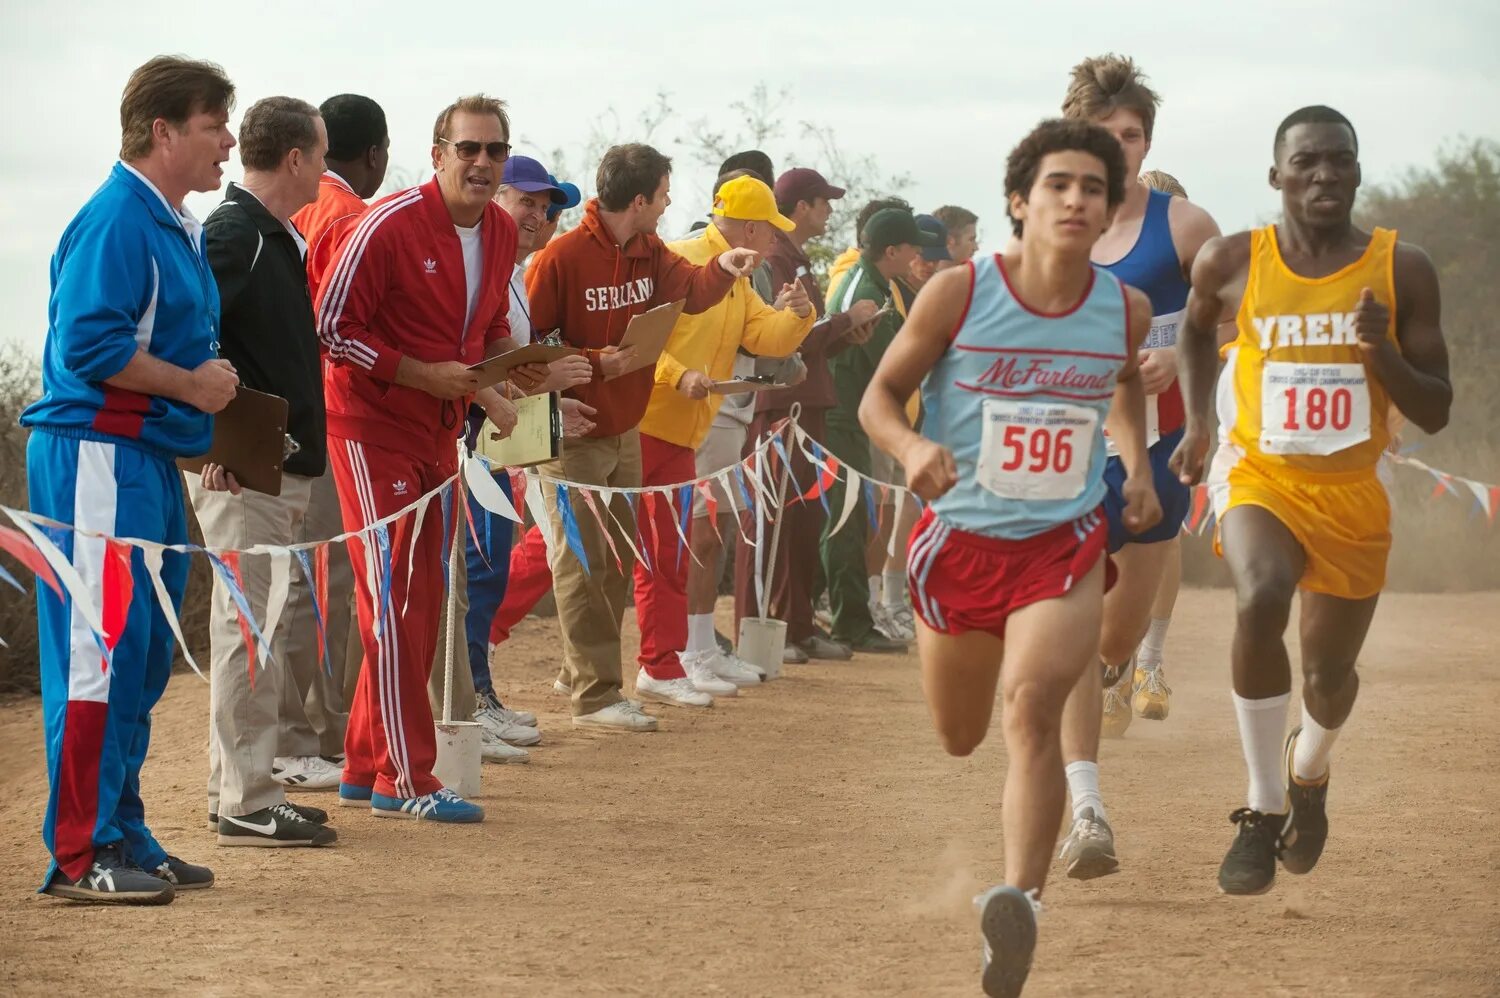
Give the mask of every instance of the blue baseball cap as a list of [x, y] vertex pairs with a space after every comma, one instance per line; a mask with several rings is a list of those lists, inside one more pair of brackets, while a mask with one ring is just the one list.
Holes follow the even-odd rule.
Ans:
[[952, 259], [947, 247], [948, 231], [945, 225], [934, 216], [926, 214], [915, 215], [915, 220], [919, 230], [937, 237], [936, 245], [930, 245], [924, 244], [921, 249], [922, 258], [930, 262], [944, 262]]
[[548, 178], [551, 183], [566, 196], [564, 202], [558, 202], [554, 197], [553, 204], [548, 208], [547, 217], [548, 222], [555, 220], [562, 211], [577, 207], [582, 201], [582, 193], [576, 185], [563, 181], [558, 181], [554, 175], [549, 174]]
[[524, 156], [512, 156], [506, 160], [502, 174], [501, 184], [526, 192], [531, 193], [550, 191], [552, 204], [561, 204], [566, 198], [566, 194], [556, 183], [538, 160]]

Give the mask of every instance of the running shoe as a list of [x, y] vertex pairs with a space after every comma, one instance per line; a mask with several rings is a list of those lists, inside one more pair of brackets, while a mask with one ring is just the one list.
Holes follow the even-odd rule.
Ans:
[[152, 872], [156, 877], [169, 883], [176, 891], [211, 888], [214, 883], [214, 875], [208, 867], [188, 863], [175, 856], [170, 855]]
[[1221, 892], [1233, 895], [1256, 895], [1268, 892], [1274, 881], [1278, 855], [1281, 849], [1282, 835], [1287, 826], [1289, 815], [1265, 813], [1246, 807], [1232, 812], [1229, 819], [1238, 826], [1238, 832], [1221, 865], [1218, 881]]
[[572, 724], [576, 727], [591, 728], [612, 731], [646, 732], [657, 730], [658, 724], [657, 719], [644, 713], [638, 703], [632, 700], [624, 699], [593, 712], [572, 717]]
[[1132, 670], [1127, 665], [1117, 669], [1105, 668], [1104, 679], [1103, 712], [1101, 731], [1102, 737], [1113, 738], [1123, 738], [1133, 719], [1133, 711], [1128, 698], [1128, 691], [1132, 682]]
[[524, 725], [512, 719], [515, 715], [501, 706], [493, 692], [476, 694], [476, 708], [472, 717], [494, 738], [514, 746], [530, 746], [538, 744], [541, 740], [540, 732], [533, 726]]
[[481, 759], [486, 762], [526, 764], [530, 761], [529, 751], [504, 741], [488, 728], [481, 725], [480, 736]]
[[1011, 886], [997, 886], [976, 897], [974, 903], [980, 913], [983, 953], [982, 986], [985, 994], [991, 998], [1017, 998], [1021, 993], [1030, 969], [1037, 939], [1037, 919], [1042, 909], [1034, 891], [1024, 892]]
[[311, 756], [279, 757], [273, 761], [272, 776], [288, 790], [306, 791], [335, 789], [340, 782], [341, 767], [317, 755]]
[[712, 652], [684, 652], [678, 658], [691, 686], [700, 693], [716, 697], [730, 697], [737, 696], [739, 687], [736, 683], [717, 674], [712, 665], [712, 658], [718, 654], [716, 650]]
[[1112, 827], [1091, 808], [1086, 808], [1075, 819], [1059, 853], [1059, 859], [1063, 862], [1066, 874], [1073, 879], [1088, 880], [1117, 872], [1119, 865], [1115, 852]]
[[226, 847], [314, 847], [334, 844], [338, 840], [334, 829], [305, 820], [290, 804], [281, 803], [243, 815], [236, 816], [220, 813], [217, 828], [217, 844]]
[[79, 901], [143, 905], [164, 905], [172, 902], [176, 893], [172, 884], [143, 870], [125, 857], [116, 843], [96, 849], [91, 866], [75, 881], [57, 870], [42, 892], [50, 896]]
[[[713, 696], [696, 688], [693, 681], [685, 677], [668, 680], [659, 680], [649, 676], [642, 667], [637, 674], [635, 692], [642, 699], [678, 706], [706, 708], [713, 706]], [[731, 689], [735, 689], [731, 684], [727, 684]]]
[[1287, 794], [1291, 805], [1290, 811], [1289, 830], [1284, 834], [1281, 861], [1284, 869], [1293, 874], [1306, 874], [1315, 867], [1326, 844], [1328, 829], [1326, 802], [1329, 777], [1326, 773], [1321, 780], [1310, 784], [1300, 780], [1295, 775], [1293, 761], [1295, 742], [1301, 730], [1300, 724], [1288, 736], [1284, 749]]
[[410, 798], [400, 798], [374, 793], [371, 799], [372, 814], [381, 817], [399, 818], [442, 823], [476, 823], [484, 820], [484, 808], [463, 798], [445, 786], [432, 793]]
[[[327, 824], [329, 817], [328, 812], [316, 807], [288, 802], [287, 805], [306, 821], [319, 825]], [[210, 811], [208, 815], [208, 826], [211, 831], [218, 831], [219, 815], [215, 812]], [[362, 802], [368, 802], [368, 790], [367, 788]]]
[[369, 786], [363, 786], [341, 782], [338, 789], [338, 802], [340, 806], [368, 806], [372, 796], [373, 788]]
[[707, 666], [715, 676], [738, 687], [758, 685], [762, 680], [762, 674], [750, 664], [740, 659], [731, 652], [716, 651], [707, 658]]
[[826, 636], [815, 634], [804, 640], [793, 645], [802, 651], [808, 659], [819, 660], [845, 661], [851, 659], [853, 654], [849, 647], [834, 641]]
[[1161, 665], [1150, 667], [1137, 666], [1134, 672], [1134, 676], [1132, 704], [1136, 715], [1143, 719], [1154, 720], [1166, 720], [1170, 709], [1170, 689], [1165, 683]]

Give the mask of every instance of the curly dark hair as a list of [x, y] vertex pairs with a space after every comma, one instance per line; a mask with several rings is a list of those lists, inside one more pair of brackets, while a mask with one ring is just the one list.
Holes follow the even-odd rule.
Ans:
[[[1104, 128], [1086, 121], [1065, 119], [1049, 119], [1040, 123], [1012, 151], [1008, 158], [1005, 179], [1005, 194], [1008, 201], [1012, 194], [1019, 193], [1025, 199], [1033, 188], [1042, 160], [1051, 153], [1076, 150], [1095, 156], [1105, 165], [1107, 180], [1107, 203], [1112, 209], [1122, 203], [1125, 197], [1125, 163], [1119, 142]], [[1023, 230], [1022, 220], [1012, 217], [1012, 228], [1018, 238]]]

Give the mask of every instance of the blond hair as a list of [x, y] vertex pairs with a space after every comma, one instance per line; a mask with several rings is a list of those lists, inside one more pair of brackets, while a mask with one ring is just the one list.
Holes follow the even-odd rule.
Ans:
[[1132, 59], [1111, 53], [1086, 59], [1072, 68], [1070, 81], [1062, 106], [1062, 113], [1067, 118], [1093, 121], [1107, 117], [1119, 109], [1132, 110], [1140, 116], [1147, 142], [1151, 140], [1156, 112], [1161, 99], [1145, 82], [1146, 78]]
[[1175, 197], [1188, 198], [1187, 191], [1175, 177], [1161, 170], [1143, 171], [1139, 176], [1139, 180], [1150, 188], [1161, 191]]
[[460, 98], [440, 112], [434, 124], [433, 137], [433, 145], [447, 138], [453, 116], [461, 112], [495, 116], [499, 119], [504, 134], [508, 140], [510, 133], [510, 124], [504, 101], [482, 94], [475, 94]]

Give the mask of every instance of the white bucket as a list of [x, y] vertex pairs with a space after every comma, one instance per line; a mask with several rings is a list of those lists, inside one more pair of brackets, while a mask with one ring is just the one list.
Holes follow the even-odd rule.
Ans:
[[736, 653], [740, 658], [757, 666], [764, 672], [767, 680], [779, 678], [782, 672], [787, 626], [784, 621], [769, 618], [743, 617], [740, 624], [739, 641]]
[[477, 797], [480, 791], [482, 761], [480, 723], [472, 721], [454, 721], [446, 724], [441, 722], [435, 723], [437, 751], [432, 773], [444, 786], [468, 800]]

